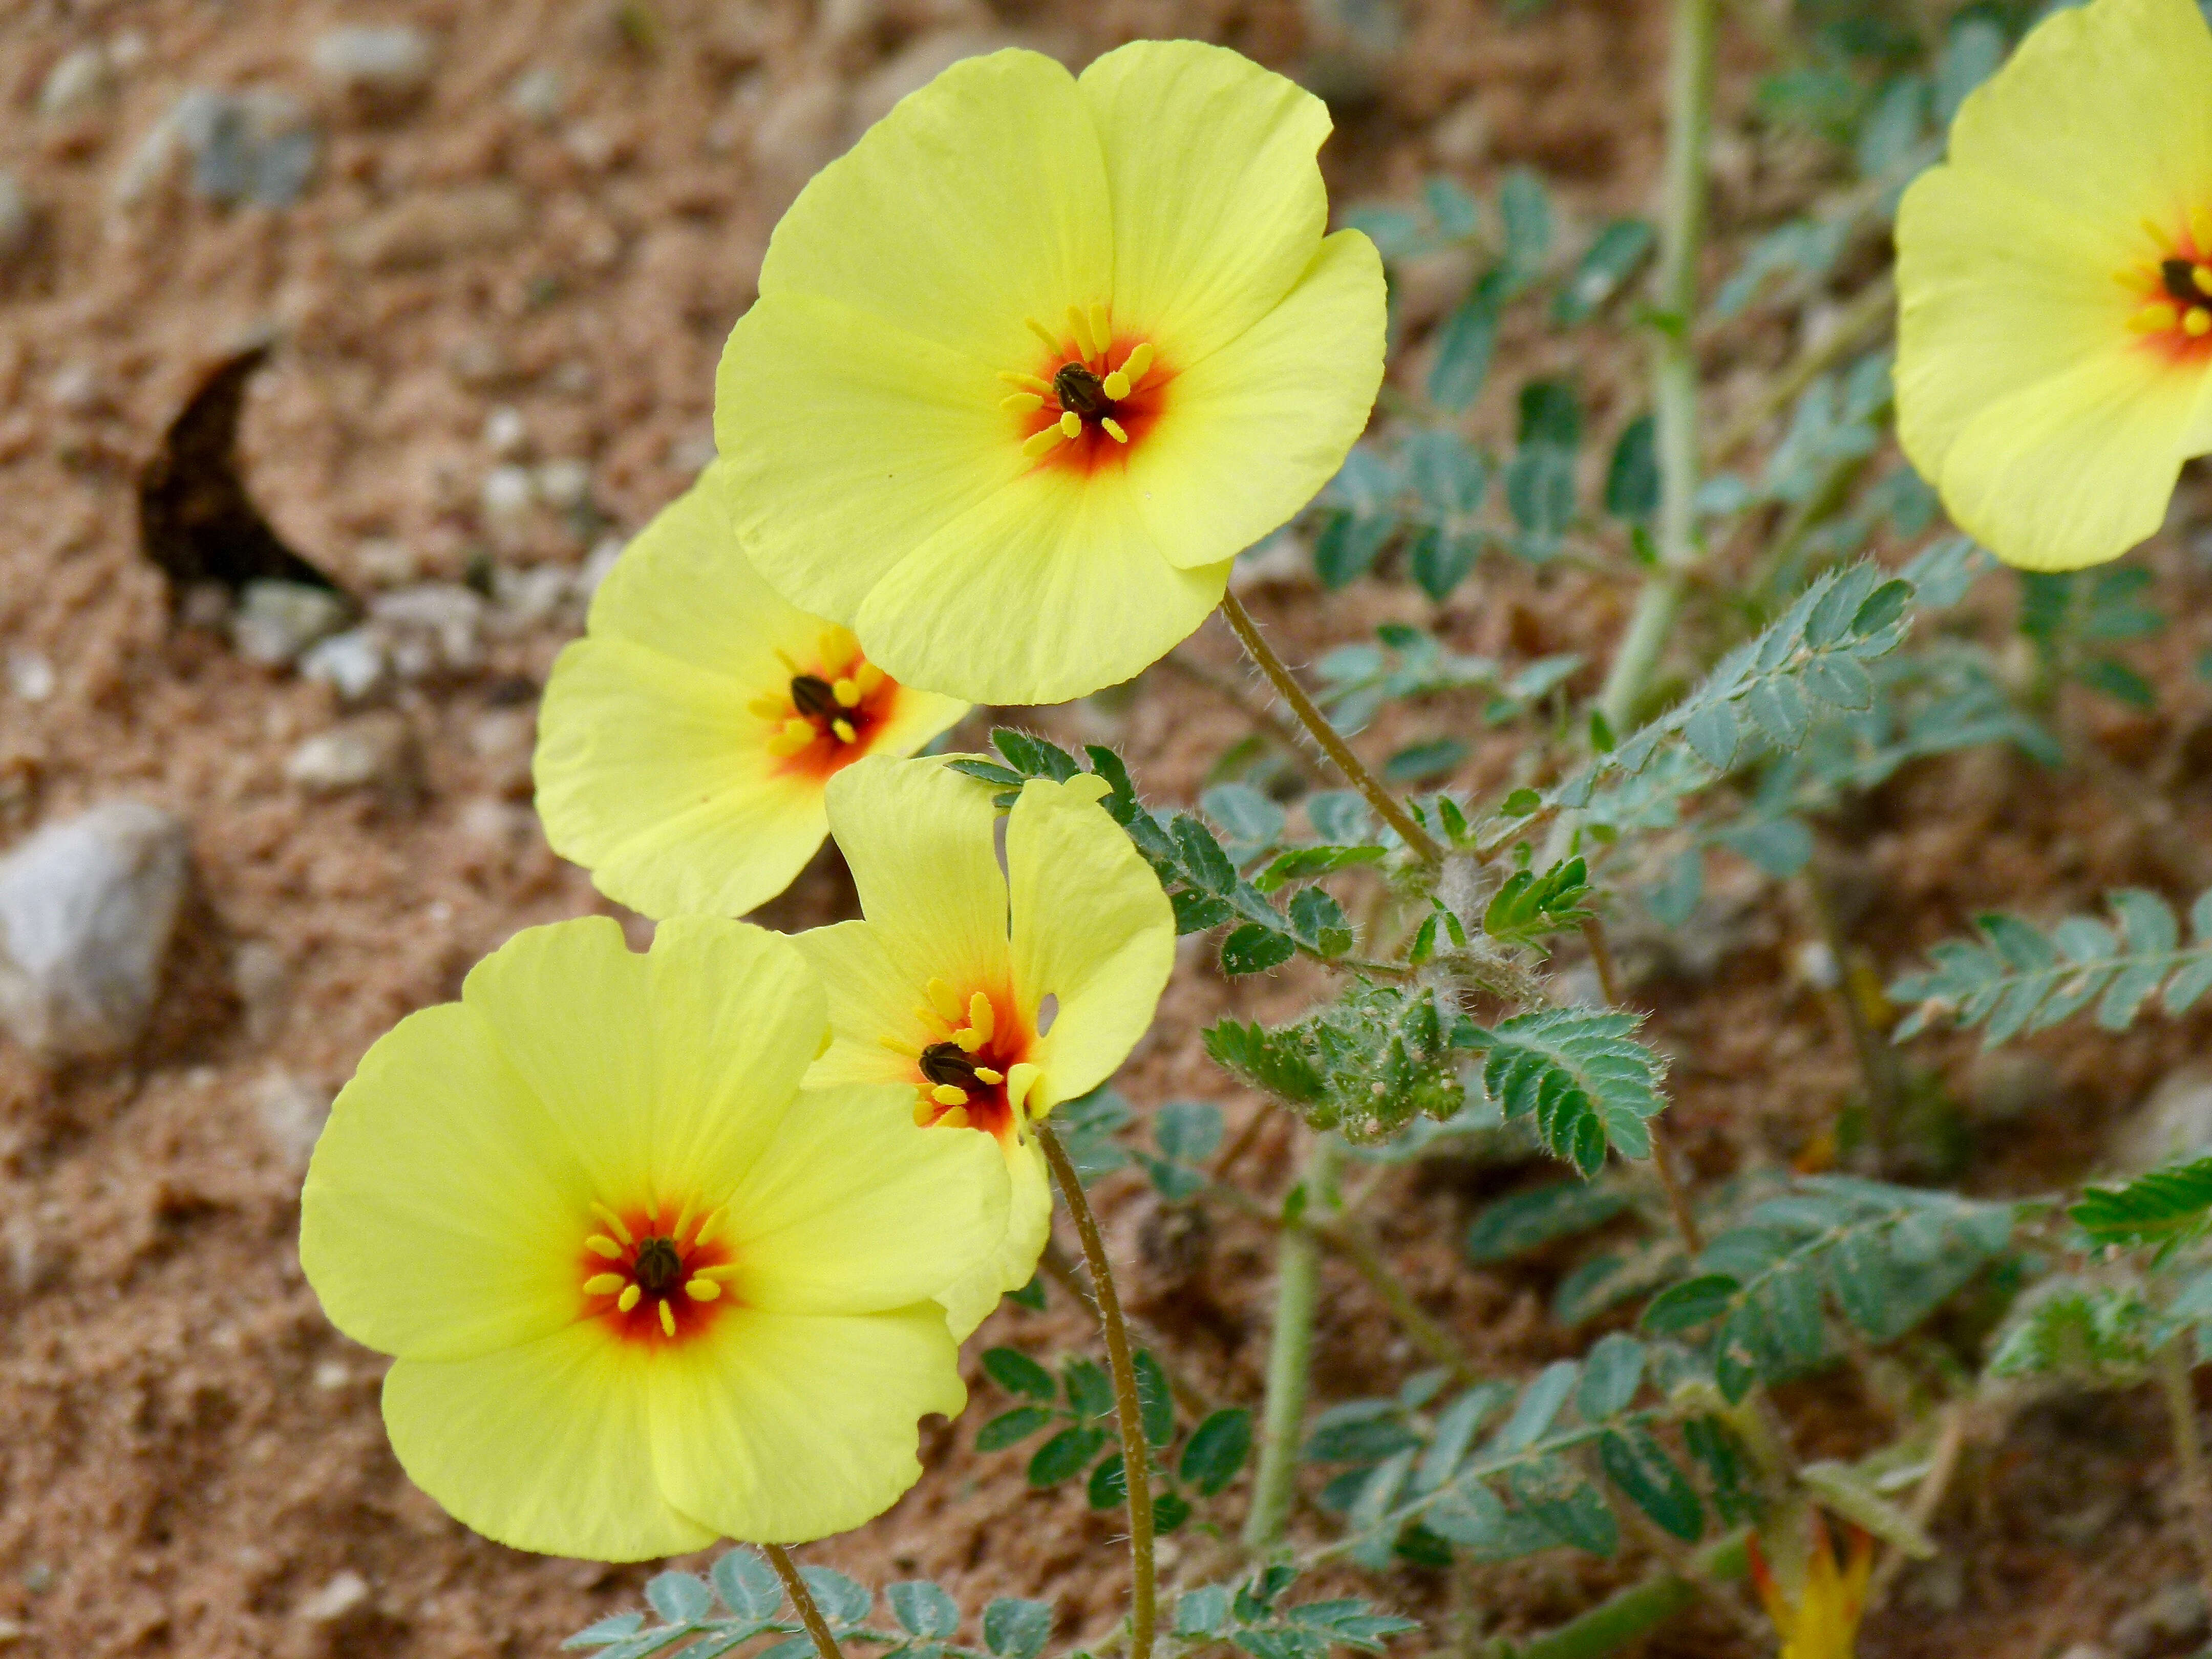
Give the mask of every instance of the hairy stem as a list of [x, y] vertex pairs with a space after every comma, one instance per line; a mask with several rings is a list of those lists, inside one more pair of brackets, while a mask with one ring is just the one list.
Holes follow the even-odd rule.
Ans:
[[1123, 1456], [1131, 1555], [1131, 1612], [1128, 1659], [1149, 1659], [1153, 1644], [1156, 1614], [1153, 1507], [1150, 1488], [1150, 1460], [1127, 1332], [1103, 1240], [1076, 1170], [1060, 1139], [1048, 1123], [1034, 1125], [1040, 1145], [1069, 1208], [1081, 1243], [1107, 1347]]
[[1413, 819], [1403, 805], [1360, 762], [1267, 644], [1233, 592], [1224, 592], [1220, 611], [1249, 654], [1337, 769], [1422, 860], [1432, 865], [1443, 862], [1443, 848]]
[[[1663, 1123], [1663, 1114], [1646, 1120], [1645, 1127], [1652, 1148], [1652, 1164], [1662, 1187], [1675, 1227], [1689, 1255], [1694, 1259], [1703, 1249], [1702, 1235], [1688, 1192], [1680, 1175], [1671, 1137], [1671, 1127]], [[1623, 988], [1608, 940], [1600, 921], [1594, 916], [1584, 921], [1582, 929], [1607, 1005], [1617, 1009], [1624, 1006]]]
[[2195, 1565], [2209, 1602], [2212, 1602], [2212, 1480], [2209, 1478], [2199, 1431], [2190, 1357], [2185, 1345], [2194, 1341], [2193, 1334], [2186, 1334], [2166, 1345], [2160, 1355], [2159, 1378], [2169, 1415], [2172, 1439], [2189, 1511]]
[[1334, 1134], [1323, 1133], [1316, 1139], [1303, 1176], [1305, 1211], [1296, 1219], [1285, 1221], [1278, 1237], [1276, 1307], [1270, 1340], [1258, 1466], [1243, 1537], [1248, 1550], [1267, 1553], [1281, 1545], [1297, 1494], [1297, 1472], [1310, 1378], [1310, 1358], [1318, 1283], [1320, 1238], [1306, 1218], [1333, 1205], [1334, 1188], [1344, 1156], [1344, 1143]]
[[1699, 468], [1698, 369], [1692, 327], [1698, 301], [1698, 265], [1705, 225], [1716, 22], [1716, 0], [1673, 0], [1667, 91], [1667, 136], [1651, 369], [1661, 497], [1655, 526], [1659, 566], [1645, 581], [1601, 694], [1600, 708], [1616, 733], [1628, 730], [1644, 700], [1698, 558], [1694, 508]]
[[763, 1547], [814, 1644], [819, 1659], [842, 1659], [842, 1652], [809, 1589], [785, 1548], [770, 1543]]

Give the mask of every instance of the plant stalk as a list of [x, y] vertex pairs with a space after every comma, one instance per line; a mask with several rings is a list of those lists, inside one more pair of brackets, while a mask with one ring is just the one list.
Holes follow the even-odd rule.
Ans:
[[2169, 1415], [2172, 1439], [2189, 1512], [2195, 1565], [2209, 1604], [2212, 1604], [2212, 1479], [2209, 1479], [2198, 1425], [2190, 1357], [2185, 1344], [2194, 1341], [2193, 1335], [2186, 1334], [2166, 1345], [2159, 1356], [2159, 1379]]
[[1325, 1133], [1316, 1139], [1302, 1180], [1307, 1200], [1298, 1218], [1285, 1220], [1278, 1237], [1276, 1307], [1270, 1340], [1258, 1466], [1242, 1540], [1255, 1553], [1271, 1552], [1282, 1544], [1297, 1495], [1297, 1474], [1310, 1380], [1310, 1360], [1319, 1276], [1320, 1239], [1307, 1217], [1331, 1204], [1346, 1152], [1342, 1140]]
[[1262, 637], [1255, 623], [1232, 592], [1224, 592], [1219, 610], [1247, 652], [1337, 769], [1423, 860], [1433, 865], [1442, 863], [1445, 851], [1408, 813], [1404, 806], [1361, 763]]
[[[1651, 1146], [1653, 1167], [1662, 1184], [1674, 1222], [1688, 1255], [1694, 1260], [1703, 1250], [1702, 1234], [1687, 1188], [1680, 1178], [1671, 1138], [1671, 1127], [1662, 1122], [1663, 1113], [1644, 1121]], [[1603, 995], [1610, 1006], [1617, 1009], [1624, 1006], [1623, 990], [1614, 957], [1601, 924], [1595, 916], [1585, 919], [1581, 928], [1590, 951]]]
[[1699, 295], [1698, 271], [1705, 217], [1707, 155], [1711, 115], [1717, 0], [1673, 0], [1667, 88], [1667, 129], [1651, 367], [1656, 449], [1662, 489], [1655, 530], [1659, 567], [1647, 577], [1602, 690], [1599, 707], [1614, 732], [1625, 733], [1634, 722], [1666, 646], [1700, 552], [1697, 543], [1694, 504], [1699, 471], [1698, 368], [1692, 331]]
[[842, 1659], [842, 1652], [808, 1587], [787, 1551], [781, 1546], [769, 1543], [763, 1547], [813, 1642], [819, 1659]]
[[1154, 1641], [1156, 1604], [1153, 1507], [1150, 1486], [1150, 1447], [1145, 1433], [1127, 1331], [1103, 1237], [1076, 1170], [1059, 1138], [1048, 1123], [1036, 1122], [1033, 1128], [1066, 1202], [1082, 1245], [1107, 1349], [1122, 1449], [1131, 1552], [1131, 1609], [1128, 1659], [1149, 1659]]

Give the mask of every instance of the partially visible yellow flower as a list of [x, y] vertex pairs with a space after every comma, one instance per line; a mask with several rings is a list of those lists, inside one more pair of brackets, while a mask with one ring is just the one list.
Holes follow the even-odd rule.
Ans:
[[656, 919], [680, 914], [742, 915], [782, 891], [817, 849], [828, 831], [823, 795], [830, 777], [865, 754], [909, 754], [962, 717], [965, 704], [898, 684], [864, 656], [849, 631], [784, 604], [745, 562], [703, 481], [660, 513], [623, 552], [593, 599], [586, 636], [562, 651], [544, 697], [535, 767], [538, 806], [554, 850], [588, 868], [601, 892]]
[[1008, 1182], [991, 1149], [915, 1128], [903, 1090], [800, 1087], [827, 1035], [823, 993], [790, 941], [738, 922], [696, 917], [662, 923], [649, 955], [631, 954], [611, 918], [588, 918], [524, 931], [470, 972], [460, 1000], [414, 1013], [373, 1046], [336, 1103], [304, 1184], [300, 1260], [331, 1322], [362, 1345], [397, 1357], [383, 1383], [384, 1417], [397, 1455], [414, 1482], [476, 1531], [519, 1548], [613, 1561], [700, 1550], [721, 1534], [762, 1542], [796, 1542], [853, 1527], [883, 1511], [915, 1480], [918, 1418], [963, 1407], [956, 1350], [934, 1296], [969, 1274], [1004, 1232]]
[[942, 1297], [955, 1335], [964, 1340], [1000, 1297], [1029, 1280], [1049, 1231], [1052, 1202], [1044, 1160], [1029, 1126], [1057, 1105], [1105, 1082], [1147, 1028], [1175, 963], [1173, 911], [1155, 875], [1098, 802], [1106, 785], [1094, 777], [1026, 782], [1006, 821], [1004, 873], [997, 853], [995, 789], [930, 761], [862, 761], [832, 783], [829, 804], [832, 830], [857, 884], [865, 917], [796, 936], [829, 992], [832, 1042], [808, 1075], [812, 1085], [894, 1082], [905, 1085], [914, 1121], [941, 1139], [970, 1141], [987, 1134], [1002, 1152], [1013, 1183], [1007, 1223], [992, 1257]]
[[981, 702], [1055, 702], [1131, 677], [1190, 633], [1220, 599], [1232, 557], [1289, 520], [1334, 472], [1364, 427], [1382, 376], [1386, 292], [1376, 250], [1356, 231], [1324, 237], [1328, 204], [1315, 155], [1331, 126], [1322, 101], [1231, 51], [1188, 41], [1139, 41], [1103, 56], [1076, 79], [1053, 58], [1012, 49], [959, 63], [909, 96], [806, 187], [773, 234], [753, 307], [732, 332], [717, 378], [716, 427], [732, 521], [763, 576], [793, 602], [853, 626], [871, 657], [900, 678]]
[[1900, 324], [1895, 379], [1900, 441], [1917, 469], [1937, 486], [1952, 519], [2008, 563], [2038, 570], [2070, 569], [2112, 559], [2160, 527], [2183, 459], [2212, 450], [2212, 35], [2193, 0], [2098, 0], [2040, 22], [2005, 67], [1964, 102], [1951, 128], [1948, 163], [1926, 171], [1905, 194], [1897, 228]]
[[1819, 1511], [1810, 1513], [1808, 1550], [1792, 1598], [1791, 1587], [1779, 1582], [1754, 1533], [1749, 1542], [1752, 1577], [1783, 1642], [1780, 1659], [1853, 1659], [1856, 1634], [1863, 1613], [1873, 1557], [1873, 1540], [1863, 1530], [1850, 1527], [1849, 1560], [1839, 1563]]

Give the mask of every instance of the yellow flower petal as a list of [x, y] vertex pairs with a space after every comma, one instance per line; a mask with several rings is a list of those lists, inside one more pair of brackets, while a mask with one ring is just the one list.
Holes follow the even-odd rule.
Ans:
[[856, 1315], [879, 1312], [933, 1297], [984, 1261], [1006, 1230], [1009, 1192], [1005, 1162], [990, 1138], [921, 1128], [913, 1122], [911, 1087], [880, 1086], [806, 1091], [731, 1199], [731, 1239], [738, 1270], [730, 1289], [744, 1305], [782, 1313]]
[[1026, 784], [1009, 817], [1006, 839], [1014, 982], [1024, 1015], [1034, 1023], [1044, 996], [1054, 997], [1058, 1008], [1049, 1029], [1031, 1052], [1042, 1074], [1042, 1094], [1029, 1102], [1033, 1115], [1089, 1091], [1111, 1075], [1149, 1025], [1174, 965], [1176, 937], [1173, 911], [1157, 877], [1121, 828], [1097, 803], [1099, 781], [1086, 777], [1065, 784], [1036, 779]]
[[653, 1374], [653, 1468], [672, 1502], [726, 1535], [757, 1542], [797, 1543], [858, 1526], [889, 1508], [920, 1476], [918, 1418], [929, 1413], [956, 1416], [966, 1404], [955, 1347], [939, 1306], [929, 1304], [864, 1316], [796, 1316], [735, 1307], [699, 1342], [674, 1350]]
[[1092, 62], [1079, 79], [1082, 99], [1097, 128], [1113, 204], [1113, 315], [1142, 328], [1185, 370], [1236, 339], [1278, 303], [1305, 270], [1326, 228], [1328, 204], [1315, 155], [1332, 126], [1325, 104], [1303, 88], [1231, 51], [1190, 40], [1144, 41], [1127, 45]]
[[900, 104], [807, 185], [775, 230], [758, 280], [763, 300], [796, 291], [833, 301], [987, 363], [990, 370], [1025, 368], [1036, 354], [1024, 318], [1060, 319], [1067, 305], [1109, 299], [1115, 223], [1097, 136], [1073, 79], [1056, 60], [1031, 52], [1008, 50], [959, 61]]
[[[626, 550], [593, 599], [588, 636], [565, 647], [547, 684], [535, 769], [538, 806], [554, 849], [589, 868], [600, 890], [650, 915], [744, 913], [781, 891], [813, 854], [827, 831], [819, 776], [784, 774], [769, 743], [774, 728], [751, 708], [770, 690], [778, 712], [791, 674], [776, 653], [810, 653], [823, 623], [780, 600], [743, 558], [711, 483], [702, 483], [662, 512]], [[965, 713], [954, 701], [901, 686], [869, 745], [878, 752], [908, 753]]]
[[908, 763], [872, 757], [855, 763], [831, 781], [828, 805], [832, 830], [852, 872], [868, 925], [887, 955], [906, 975], [917, 1004], [933, 977], [952, 986], [991, 986], [1005, 982], [1008, 960], [1006, 884], [995, 854], [995, 813], [991, 787], [949, 770], [939, 757]]
[[911, 976], [892, 962], [871, 922], [854, 920], [795, 934], [793, 942], [807, 959], [826, 991], [833, 1041], [806, 1075], [810, 1087], [891, 1082], [914, 1086], [915, 1056], [942, 1035], [917, 1017], [921, 997]]
[[[918, 546], [869, 592], [855, 623], [874, 656], [901, 680], [955, 690], [976, 702], [1047, 703], [1064, 701], [1133, 677], [1194, 630], [1222, 598], [1230, 566], [1225, 562], [1180, 570], [1145, 526], [1143, 505], [1122, 469], [1103, 465], [1086, 477], [1063, 468], [1043, 467], [996, 493]], [[978, 618], [991, 618], [988, 638], [978, 633]]]
[[1281, 302], [1231, 343], [1177, 376], [1152, 435], [1128, 453], [1131, 493], [1155, 545], [1170, 563], [1188, 569], [1203, 567], [1256, 543], [1285, 521], [1337, 471], [1364, 427], [1382, 378], [1386, 307], [1383, 271], [1373, 244], [1360, 233], [1345, 230], [1323, 240]]
[[607, 1561], [640, 1560], [704, 1549], [719, 1534], [672, 1504], [657, 1474], [649, 1371], [654, 1356], [608, 1337], [595, 1323], [578, 1323], [526, 1343], [463, 1360], [400, 1359], [383, 1382], [383, 1417], [395, 1451], [410, 1480], [472, 1529], [515, 1548]]
[[[974, 1270], [938, 1296], [955, 1341], [964, 1341], [998, 1304], [1005, 1292], [1022, 1288], [1036, 1274], [1039, 1258], [1050, 1233], [1054, 1204], [1048, 1169], [1034, 1135], [1002, 1147], [1010, 1181], [1010, 1202], [1003, 1236], [996, 1250]], [[982, 1140], [982, 1136], [954, 1136], [949, 1138]]]
[[372, 1047], [337, 1100], [314, 1153], [301, 1194], [301, 1263], [331, 1322], [356, 1340], [387, 1353], [452, 1359], [487, 1352], [555, 1331], [579, 1313], [577, 1256], [591, 1192], [587, 1174], [524, 1080], [507, 1062], [483, 1015], [451, 1003], [411, 1014]]

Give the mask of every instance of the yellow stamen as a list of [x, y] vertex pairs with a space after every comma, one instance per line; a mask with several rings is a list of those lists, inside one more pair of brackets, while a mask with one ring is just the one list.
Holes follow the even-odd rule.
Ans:
[[782, 728], [782, 735], [791, 740], [801, 743], [811, 742], [817, 734], [810, 721], [795, 716], [786, 721]]
[[859, 643], [855, 635], [842, 626], [832, 624], [817, 635], [817, 647], [825, 666], [848, 663], [859, 654]]
[[658, 1304], [659, 1322], [665, 1335], [672, 1339], [675, 1334], [675, 1323], [671, 1304], [665, 1299]]
[[[1026, 391], [1038, 394], [1041, 401], [1042, 396], [1051, 394], [1053, 388], [1050, 382], [1040, 377], [1011, 371], [1000, 371], [997, 377], [1002, 381]], [[1039, 326], [1033, 323], [1030, 325], [1034, 328]]]
[[605, 1259], [611, 1261], [617, 1259], [622, 1253], [622, 1247], [612, 1239], [601, 1235], [592, 1235], [585, 1240], [586, 1248]]
[[2191, 337], [2201, 337], [2212, 330], [2212, 313], [2201, 307], [2191, 307], [2182, 318], [2183, 331]]
[[957, 994], [947, 981], [940, 977], [932, 977], [926, 988], [926, 993], [939, 1015], [947, 1021], [958, 1020], [963, 1011]]
[[2139, 221], [2141, 228], [2160, 247], [2162, 251], [2170, 248], [2171, 243], [2164, 228], [2153, 219], [2146, 216]]
[[791, 675], [797, 678], [804, 672], [793, 656], [779, 646], [773, 648], [776, 656]]
[[1103, 356], [1111, 343], [1109, 307], [1103, 304], [1094, 303], [1090, 308], [1089, 316], [1091, 337], [1097, 355]]
[[878, 1039], [880, 1045], [890, 1051], [910, 1059], [919, 1059], [921, 1048], [912, 1043], [884, 1035]]
[[977, 991], [971, 995], [968, 1007], [969, 1024], [986, 1041], [993, 1035], [995, 1026], [995, 1011], [990, 998], [984, 992]]
[[1044, 399], [1041, 394], [1030, 392], [1018, 392], [1000, 399], [1001, 409], [1020, 414], [1033, 412], [1042, 408]]
[[1127, 444], [1129, 441], [1125, 429], [1113, 418], [1102, 416], [1100, 423], [1102, 428], [1117, 443]]
[[1069, 440], [1079, 436], [1082, 429], [1081, 417], [1071, 410], [1062, 413], [1058, 424], [1059, 428]]
[[702, 1279], [720, 1282], [734, 1278], [741, 1271], [737, 1264], [724, 1264], [698, 1270], [693, 1276], [695, 1280]]
[[1103, 380], [1102, 389], [1109, 398], [1117, 401], [1128, 396], [1131, 390], [1130, 380], [1123, 371], [1117, 369], [1108, 374]]
[[939, 1085], [932, 1089], [932, 1097], [937, 1103], [949, 1107], [966, 1105], [969, 1097], [965, 1091], [958, 1086], [951, 1085]]
[[1120, 372], [1127, 376], [1129, 386], [1133, 388], [1142, 384], [1154, 360], [1154, 348], [1150, 342], [1142, 342], [1133, 349], [1122, 364]]
[[856, 680], [849, 676], [836, 679], [832, 686], [833, 696], [841, 706], [848, 708], [856, 707], [860, 701], [861, 695]]
[[615, 1295], [621, 1291], [628, 1281], [620, 1274], [609, 1273], [596, 1275], [584, 1282], [583, 1290], [586, 1295], [595, 1297]]
[[613, 1236], [624, 1247], [633, 1246], [635, 1241], [615, 1212], [606, 1206], [593, 1200], [589, 1206], [593, 1213], [607, 1224]]
[[690, 1221], [692, 1200], [687, 1198], [678, 1212], [675, 1222], [668, 1231], [668, 1237], [682, 1239]]
[[1085, 314], [1080, 307], [1071, 304], [1066, 310], [1067, 323], [1080, 356], [1086, 360], [1097, 355], [1097, 349]]
[[790, 707], [783, 698], [763, 696], [750, 700], [747, 705], [750, 713], [763, 720], [780, 720], [787, 717]]
[[1060, 351], [1061, 343], [1047, 327], [1034, 318], [1024, 317], [1024, 325], [1055, 355]]
[[972, 1053], [980, 1048], [985, 1040], [982, 1035], [971, 1028], [963, 1028], [954, 1032], [952, 1039], [964, 1052]]
[[695, 1249], [718, 1231], [720, 1224], [726, 1217], [726, 1205], [718, 1206], [706, 1214], [701, 1220], [692, 1237], [691, 1245]]
[[685, 1291], [688, 1297], [697, 1301], [711, 1301], [721, 1296], [721, 1286], [715, 1281], [701, 1277], [695, 1277], [686, 1283]]
[[810, 728], [805, 735], [795, 738], [781, 730], [770, 737], [766, 745], [771, 754], [779, 758], [788, 758], [807, 747], [813, 740], [814, 734]]
[[996, 1085], [1004, 1082], [1004, 1075], [996, 1070], [982, 1066], [976, 1066], [975, 1074], [979, 1081], [988, 1085]]
[[2142, 333], [2164, 332], [2174, 327], [2179, 319], [2179, 314], [2174, 305], [2163, 301], [2154, 301], [2144, 306], [2130, 317], [2129, 325], [2132, 331]]
[[882, 670], [871, 663], [862, 661], [853, 669], [852, 678], [860, 697], [864, 699], [883, 684], [886, 678]]
[[632, 1283], [625, 1286], [617, 1299], [618, 1310], [625, 1314], [631, 1312], [641, 1298], [642, 1291], [638, 1285]]
[[2212, 269], [2203, 263], [2193, 264], [2191, 271], [2192, 283], [2200, 293], [2212, 297]]
[[848, 720], [841, 717], [832, 720], [832, 731], [841, 742], [850, 744], [857, 741], [856, 728]]
[[969, 1127], [969, 1116], [964, 1107], [955, 1107], [945, 1112], [937, 1120], [935, 1127], [952, 1128]]
[[913, 1120], [916, 1127], [930, 1127], [938, 1115], [938, 1109], [932, 1101], [923, 1100], [917, 1102], [913, 1110]]
[[1064, 441], [1066, 436], [1059, 423], [1055, 422], [1034, 434], [1023, 444], [1022, 452], [1025, 458], [1035, 459], [1040, 458]]

